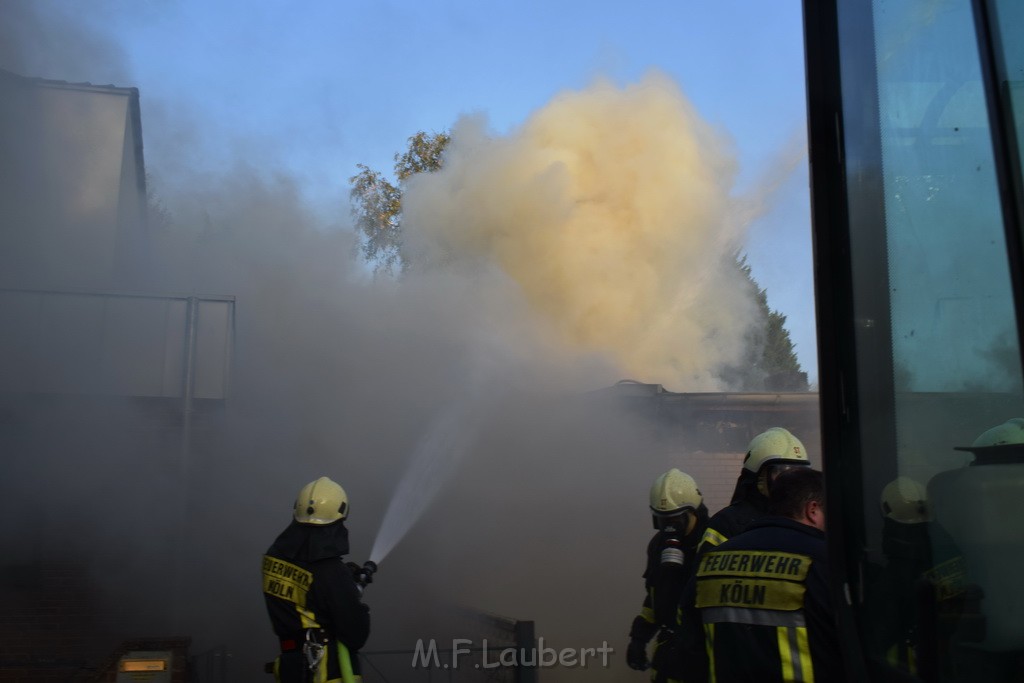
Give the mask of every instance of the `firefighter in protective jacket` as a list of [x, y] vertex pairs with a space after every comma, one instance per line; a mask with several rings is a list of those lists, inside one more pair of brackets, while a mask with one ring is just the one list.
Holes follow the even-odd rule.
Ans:
[[275, 679], [281, 683], [349, 683], [360, 680], [357, 653], [369, 636], [369, 609], [363, 603], [352, 569], [341, 558], [349, 551], [348, 534], [344, 521], [348, 512], [348, 499], [342, 487], [328, 478], [321, 477], [302, 488], [295, 502], [292, 522], [277, 538], [263, 557], [262, 570], [264, 595], [272, 626], [281, 644], [281, 654], [274, 663]]
[[[926, 488], [918, 482], [906, 477], [899, 477], [884, 487], [881, 495], [883, 567], [871, 562], [865, 566], [869, 588], [864, 606], [874, 626], [865, 634], [865, 642], [876, 659], [882, 654], [887, 665], [928, 680], [937, 677], [933, 672], [950, 667], [951, 644], [957, 640], [979, 640], [985, 629], [977, 609], [978, 587], [969, 584], [966, 560], [942, 526], [932, 519]], [[922, 629], [940, 647], [926, 648], [926, 654], [933, 653], [937, 661], [919, 662], [918, 649]]]
[[[651, 680], [655, 683], [668, 683], [681, 680], [681, 659], [678, 654], [678, 608], [683, 589], [693, 572], [696, 549], [708, 520], [708, 513], [696, 482], [688, 475], [674, 468], [656, 478], [650, 493], [650, 506], [654, 527], [658, 530], [648, 544], [646, 569], [644, 575], [646, 593], [641, 612], [633, 621], [627, 653], [627, 664], [637, 670], [652, 669]], [[657, 638], [652, 660], [648, 662], [646, 646], [656, 634]]]
[[772, 427], [753, 438], [749, 445], [730, 505], [716, 513], [709, 521], [699, 547], [701, 554], [745, 530], [751, 523], [767, 514], [767, 504], [770, 485], [780, 473], [790, 468], [810, 465], [807, 452], [800, 440], [783, 427]]
[[[781, 474], [771, 489], [770, 514], [752, 524], [748, 530], [703, 554], [684, 600], [695, 605], [700, 618], [687, 620], [684, 624], [702, 625], [705, 655], [700, 663], [688, 662], [691, 679], [716, 683], [840, 683], [845, 680], [829, 584], [824, 531], [825, 525], [824, 486], [821, 472], [806, 467]], [[696, 627], [686, 627], [685, 640], [702, 638]], [[700, 648], [688, 648], [687, 653], [700, 653]]]

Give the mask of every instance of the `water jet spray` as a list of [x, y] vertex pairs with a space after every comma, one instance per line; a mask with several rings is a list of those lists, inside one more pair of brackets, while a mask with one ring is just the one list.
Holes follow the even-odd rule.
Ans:
[[418, 443], [410, 462], [389, 504], [367, 563], [376, 566], [405, 535], [422, 515], [451, 474], [474, 439], [479, 423], [470, 416], [473, 403], [472, 396], [465, 399], [449, 407], [436, 417]]

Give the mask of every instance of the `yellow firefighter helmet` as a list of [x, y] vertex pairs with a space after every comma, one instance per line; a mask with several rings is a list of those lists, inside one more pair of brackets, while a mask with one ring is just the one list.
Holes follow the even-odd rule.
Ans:
[[956, 447], [955, 450], [974, 451], [1024, 444], [1024, 418], [1011, 418], [1004, 423], [987, 430], [977, 437], [970, 447]]
[[810, 465], [807, 452], [801, 441], [784, 428], [778, 427], [772, 427], [753, 438], [748, 447], [748, 451], [743, 462], [743, 467], [753, 473], [757, 473], [766, 465]]
[[326, 525], [345, 519], [348, 511], [348, 498], [343, 488], [337, 483], [326, 477], [321, 477], [302, 488], [297, 496], [293, 512], [294, 520], [302, 524], [321, 525]]
[[689, 475], [674, 468], [657, 477], [651, 488], [650, 495], [650, 509], [655, 516], [664, 518], [677, 516], [687, 511], [695, 511], [702, 504], [702, 495], [694, 479]]
[[901, 476], [886, 485], [883, 489], [880, 502], [882, 513], [885, 517], [904, 524], [918, 524], [930, 521], [930, 514], [926, 490], [922, 484], [910, 478]]

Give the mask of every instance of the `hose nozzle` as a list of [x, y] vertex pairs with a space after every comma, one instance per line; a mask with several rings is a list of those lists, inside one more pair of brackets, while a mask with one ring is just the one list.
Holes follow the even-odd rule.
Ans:
[[357, 585], [362, 589], [364, 588], [373, 581], [373, 575], [377, 572], [378, 568], [377, 564], [372, 561], [366, 561], [359, 570], [355, 573], [354, 578]]

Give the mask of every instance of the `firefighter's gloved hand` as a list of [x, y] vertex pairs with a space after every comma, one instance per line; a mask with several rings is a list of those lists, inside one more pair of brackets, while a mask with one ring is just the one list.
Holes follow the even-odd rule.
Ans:
[[360, 572], [357, 576], [357, 582], [364, 586], [364, 587], [372, 583], [373, 583], [373, 573], [365, 571], [361, 568]]
[[639, 671], [643, 671], [649, 668], [650, 664], [646, 652], [646, 643], [639, 639], [631, 639], [627, 648], [626, 655], [627, 664], [632, 669]]
[[361, 566], [354, 562], [346, 562], [345, 565], [350, 571], [354, 579], [358, 576], [361, 570]]

